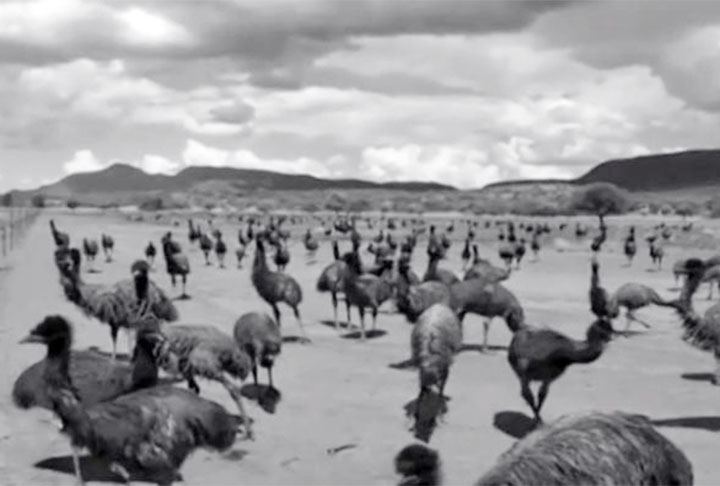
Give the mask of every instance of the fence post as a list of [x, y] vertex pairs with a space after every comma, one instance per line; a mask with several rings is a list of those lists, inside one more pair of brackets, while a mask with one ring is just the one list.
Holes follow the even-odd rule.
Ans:
[[7, 250], [8, 252], [7, 245], [7, 232], [6, 227], [3, 223], [1, 230], [2, 234], [2, 254], [4, 259], [7, 255]]

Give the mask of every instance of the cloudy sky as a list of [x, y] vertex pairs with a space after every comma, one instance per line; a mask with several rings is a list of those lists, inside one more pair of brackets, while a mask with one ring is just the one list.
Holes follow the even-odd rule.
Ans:
[[0, 189], [35, 187], [74, 172], [97, 170], [117, 161], [131, 164], [153, 173], [174, 173], [192, 165], [224, 165], [311, 174], [323, 177], [356, 177], [374, 180], [435, 180], [463, 187], [477, 187], [502, 179], [577, 176], [601, 160], [647, 153], [718, 146], [720, 139], [720, 2], [662, 1], [516, 1], [372, 0], [156, 1], [5, 0], [0, 3]]

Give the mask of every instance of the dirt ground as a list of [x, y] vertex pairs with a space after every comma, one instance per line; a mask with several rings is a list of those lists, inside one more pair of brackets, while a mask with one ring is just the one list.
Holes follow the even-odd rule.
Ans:
[[[389, 367], [409, 357], [410, 327], [400, 315], [384, 312], [378, 319], [379, 327], [387, 333], [363, 343], [322, 323], [332, 318], [329, 296], [315, 292], [316, 278], [331, 258], [330, 244], [324, 242], [314, 261], [309, 261], [295, 229], [288, 272], [300, 282], [305, 294], [301, 309], [312, 344], [286, 343], [273, 377], [283, 397], [272, 415], [251, 401], [247, 407], [255, 422], [256, 441], [238, 441], [231, 451], [222, 455], [198, 450], [182, 467], [185, 484], [394, 484], [392, 459], [400, 448], [413, 441], [403, 407], [417, 395], [417, 372]], [[650, 330], [634, 325], [635, 335], [614, 340], [596, 363], [573, 366], [553, 385], [543, 411], [546, 422], [570, 412], [620, 410], [649, 416], [688, 456], [694, 467], [696, 484], [720, 484], [720, 469], [713, 465], [720, 443], [720, 389], [708, 382], [714, 359], [682, 342], [678, 318], [667, 308], [646, 308], [637, 314], [653, 325]], [[96, 346], [109, 351], [111, 343], [107, 326], [85, 317], [64, 299], [52, 260], [53, 244], [45, 217], [40, 217], [0, 278], [0, 389], [0, 484], [73, 484], [68, 440], [60, 434], [50, 412], [42, 410], [21, 411], [13, 406], [10, 394], [13, 382], [23, 369], [45, 355], [43, 347], [16, 344], [45, 314], [62, 313], [75, 323], [76, 349]], [[519, 394], [519, 384], [507, 362], [505, 348], [511, 337], [504, 323], [495, 320], [490, 330], [490, 343], [499, 347], [484, 355], [471, 345], [458, 355], [448, 382], [449, 410], [430, 442], [442, 455], [446, 484], [470, 484], [495, 462], [498, 456], [511, 446], [529, 418], [529, 410]], [[545, 245], [538, 263], [528, 261], [505, 283], [522, 300], [529, 323], [549, 326], [580, 339], [591, 321], [588, 298], [589, 252], [558, 252]], [[237, 316], [251, 310], [271, 311], [257, 295], [250, 282], [251, 250], [242, 269], [235, 268], [236, 225], [225, 224], [229, 268], [205, 267], [198, 249], [189, 250], [192, 267], [188, 290], [193, 299], [177, 303], [182, 322], [211, 324], [230, 332]], [[107, 264], [98, 258], [99, 274], [84, 274], [86, 281], [110, 283], [129, 276], [129, 268], [151, 238], [157, 243], [167, 226], [126, 222], [118, 218], [58, 215], [57, 223], [78, 245], [83, 237], [111, 233], [116, 239], [115, 262]], [[676, 295], [670, 267], [674, 259], [688, 254], [670, 247], [664, 272], [650, 272], [646, 248], [641, 245], [633, 268], [626, 268], [618, 241], [611, 241], [601, 257], [601, 281], [610, 292], [626, 281], [646, 282], [665, 296]], [[96, 461], [83, 461], [84, 473], [89, 485], [118, 480]], [[202, 395], [235, 411], [228, 395], [216, 384], [201, 381]], [[477, 345], [482, 339], [481, 319], [470, 314], [465, 323], [465, 343]], [[442, 267], [460, 271], [461, 243], [456, 242]], [[162, 257], [152, 278], [172, 294]], [[289, 309], [283, 308], [283, 334], [299, 334]], [[424, 240], [414, 265], [420, 275], [425, 267]], [[705, 286], [697, 293], [696, 306], [702, 310], [708, 305]], [[178, 240], [188, 249], [185, 226], [175, 229]], [[497, 259], [493, 245], [481, 247], [483, 253]], [[327, 450], [350, 444], [355, 446], [332, 455]], [[120, 351], [127, 346], [121, 334]], [[342, 252], [350, 245], [341, 242]]]

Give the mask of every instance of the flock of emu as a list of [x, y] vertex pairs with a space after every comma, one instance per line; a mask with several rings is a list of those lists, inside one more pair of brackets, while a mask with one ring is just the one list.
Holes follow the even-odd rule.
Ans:
[[[480, 255], [475, 238], [480, 223], [454, 221], [442, 231], [420, 219], [339, 217], [332, 220], [319, 219], [325, 237], [331, 240], [334, 258], [319, 274], [316, 291], [330, 293], [335, 327], [339, 330], [338, 304], [345, 302], [348, 330], [352, 325], [351, 308], [358, 309], [360, 342], [377, 330], [378, 309], [388, 300], [412, 324], [409, 365], [418, 369], [419, 393], [410, 411], [415, 438], [428, 443], [441, 415], [447, 412], [445, 389], [454, 358], [463, 343], [463, 321], [468, 312], [482, 317], [484, 326], [483, 350], [487, 348], [490, 322], [498, 316], [513, 334], [506, 357], [518, 379], [521, 395], [534, 414], [537, 429], [516, 444], [476, 484], [693, 484], [692, 466], [682, 452], [655, 430], [646, 417], [621, 413], [589, 413], [564, 417], [544, 425], [540, 413], [552, 383], [571, 365], [599, 360], [609, 342], [618, 334], [612, 323], [624, 307], [628, 326], [635, 321], [649, 327], [635, 316], [636, 309], [652, 304], [673, 308], [681, 318], [685, 340], [716, 355], [715, 384], [720, 384], [720, 303], [710, 307], [702, 317], [694, 311], [692, 298], [701, 283], [720, 281], [720, 257], [681, 260], [672, 267], [675, 276], [685, 279], [678, 299], [666, 300], [644, 284], [628, 283], [611, 293], [602, 288], [597, 254], [608, 236], [604, 222], [591, 242], [589, 301], [593, 317], [584, 340], [574, 340], [552, 329], [528, 325], [521, 300], [501, 283], [512, 276], [524, 257], [528, 238], [535, 259], [539, 258], [544, 234], [567, 231], [567, 227], [497, 221], [499, 258], [506, 264], [498, 267]], [[91, 273], [100, 247], [93, 239], [83, 239], [82, 250], [71, 245], [71, 237], [50, 221], [55, 262], [64, 296], [86, 315], [108, 325], [112, 341], [112, 354], [72, 349], [72, 325], [61, 315], [48, 315], [22, 342], [46, 345], [47, 357], [27, 368], [16, 380], [12, 397], [19, 408], [42, 407], [52, 410], [62, 422], [62, 432], [70, 438], [77, 481], [83, 482], [78, 453], [83, 449], [107, 461], [115, 473], [128, 482], [136, 471], [162, 485], [182, 479], [179, 470], [190, 453], [199, 446], [225, 452], [240, 435], [253, 439], [253, 422], [244, 408], [240, 385], [251, 374], [258, 387], [258, 368], [266, 368], [269, 382], [262, 393], [275, 394], [271, 371], [282, 347], [280, 303], [292, 309], [301, 334], [297, 341], [310, 344], [300, 312], [304, 289], [284, 270], [290, 260], [288, 224], [308, 225], [308, 220], [294, 215], [264, 218], [242, 217], [235, 254], [240, 267], [250, 246], [255, 246], [250, 279], [258, 295], [270, 306], [273, 315], [251, 312], [237, 318], [232, 336], [212, 326], [176, 324], [181, 317], [175, 303], [149, 276], [158, 252], [153, 241], [145, 247], [145, 258], [133, 262], [129, 279], [107, 285], [85, 283], [81, 271], [83, 256]], [[394, 460], [403, 485], [441, 484], [441, 463], [437, 452], [420, 443], [405, 447]], [[190, 299], [187, 290], [191, 262], [171, 231], [164, 235], [159, 245], [173, 288], [179, 278], [183, 290], [177, 299]], [[188, 231], [189, 245], [198, 245], [208, 266], [213, 253], [223, 269], [228, 248], [221, 231], [208, 222], [207, 232], [190, 219]], [[461, 277], [441, 266], [452, 246], [449, 234], [464, 223], [467, 231], [461, 255], [466, 273]], [[202, 397], [197, 377], [220, 382], [237, 406], [239, 416]], [[647, 239], [651, 258], [660, 268], [670, 228], [662, 225]], [[427, 253], [429, 263], [421, 278], [412, 269], [413, 255], [421, 245]], [[307, 253], [314, 254], [320, 246], [320, 232], [307, 230], [301, 238]], [[116, 359], [118, 333], [122, 328], [127, 335], [130, 361]], [[362, 261], [363, 239], [357, 227], [363, 220], [372, 236], [365, 250], [374, 257], [372, 263]], [[637, 251], [634, 228], [630, 228], [623, 246], [630, 265]], [[114, 239], [103, 233], [100, 243], [108, 263], [113, 260]], [[574, 235], [583, 239], [589, 230], [578, 224]], [[350, 243], [349, 252], [340, 252], [340, 239]], [[372, 328], [366, 330], [365, 311], [372, 315]], [[184, 380], [188, 389], [172, 384]], [[484, 230], [494, 230], [489, 221]], [[536, 394], [530, 387], [539, 384]]]

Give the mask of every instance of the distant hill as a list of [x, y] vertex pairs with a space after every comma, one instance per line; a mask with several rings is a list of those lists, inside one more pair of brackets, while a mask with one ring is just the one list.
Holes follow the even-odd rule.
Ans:
[[38, 193], [50, 198], [64, 199], [73, 198], [92, 200], [101, 198], [126, 200], [143, 193], [151, 193], [162, 194], [176, 192], [191, 192], [194, 187], [213, 181], [230, 182], [235, 188], [244, 188], [250, 191], [254, 190], [285, 191], [289, 190], [300, 191], [327, 190], [376, 189], [410, 191], [453, 191], [458, 190], [452, 186], [430, 182], [404, 182], [378, 183], [355, 179], [323, 179], [307, 175], [286, 174], [260, 170], [241, 169], [225, 167], [190, 167], [173, 176], [148, 174], [137, 168], [122, 164], [115, 164], [101, 171], [71, 175], [55, 183], [28, 191], [13, 191], [13, 196], [21, 200], [27, 199]]
[[705, 188], [709, 186], [720, 186], [720, 150], [695, 150], [666, 154], [651, 155], [625, 159], [611, 160], [600, 164], [574, 181], [579, 184], [587, 184], [597, 182], [610, 182], [631, 191], [657, 192], [674, 191], [682, 189]]

